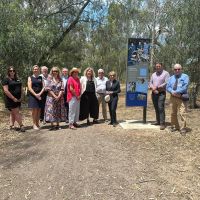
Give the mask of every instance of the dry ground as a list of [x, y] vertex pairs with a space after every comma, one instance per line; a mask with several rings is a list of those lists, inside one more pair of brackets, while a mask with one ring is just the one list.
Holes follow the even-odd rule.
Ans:
[[[30, 116], [26, 109], [23, 113], [25, 116], [25, 124], [28, 130], [24, 133], [12, 132], [7, 129], [8, 113], [2, 108], [0, 114], [1, 125], [0, 138], [0, 199], [5, 200], [20, 200], [24, 199], [43, 200], [133, 200], [200, 200], [200, 145], [199, 110], [191, 110], [189, 113], [189, 125], [192, 130], [184, 137], [177, 133], [170, 133], [166, 130], [164, 131], [150, 130], [124, 130], [119, 126], [115, 128], [109, 126], [103, 123], [86, 127], [83, 121], [83, 127], [75, 131], [69, 130], [65, 124], [62, 124], [63, 129], [55, 132], [48, 131], [48, 126], [44, 126], [41, 131], [35, 132], [30, 129]], [[118, 121], [126, 119], [142, 119], [142, 108], [125, 108], [124, 103], [124, 98], [123, 94], [120, 98], [118, 110]], [[150, 99], [147, 114], [147, 120], [151, 121], [154, 120], [154, 113]], [[169, 122], [169, 102], [166, 102], [167, 120]]]

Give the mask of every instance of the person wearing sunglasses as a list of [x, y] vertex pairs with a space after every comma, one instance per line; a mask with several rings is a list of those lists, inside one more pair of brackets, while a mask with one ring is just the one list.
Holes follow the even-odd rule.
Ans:
[[163, 65], [161, 62], [157, 62], [155, 66], [155, 70], [156, 70], [152, 75], [150, 81], [150, 88], [152, 91], [152, 95], [151, 95], [156, 115], [156, 122], [152, 123], [152, 125], [160, 125], [160, 130], [164, 130], [165, 128], [165, 108], [166, 90], [166, 85], [168, 80], [170, 76], [168, 72], [167, 71], [163, 69]]
[[[171, 95], [170, 99], [171, 103], [171, 126], [170, 128], [171, 132], [180, 131], [181, 134], [185, 134], [187, 131], [186, 124], [187, 126], [187, 103], [189, 99], [188, 96], [189, 77], [187, 74], [183, 73], [182, 72], [182, 66], [179, 64], [175, 64], [173, 68], [174, 72], [174, 75], [171, 76], [168, 81], [166, 89]], [[181, 129], [178, 121], [178, 117], [177, 116], [179, 110], [179, 112], [181, 117], [181, 121], [183, 122]]]
[[47, 84], [46, 89], [48, 92], [48, 93], [45, 106], [45, 118], [46, 122], [50, 122], [51, 123], [51, 127], [50, 130], [57, 130], [61, 129], [59, 125], [60, 122], [65, 122], [66, 120], [66, 109], [64, 103], [64, 99], [63, 95], [64, 89], [64, 85], [62, 80], [60, 71], [58, 67], [53, 67], [50, 72], [50, 76], [49, 76]]
[[2, 81], [3, 89], [5, 96], [5, 106], [10, 112], [10, 129], [13, 130], [17, 130], [15, 127], [15, 121], [19, 124], [20, 128], [19, 130], [22, 132], [26, 132], [25, 131], [22, 121], [22, 117], [19, 111], [21, 105], [22, 95], [22, 83], [18, 78], [17, 74], [13, 66], [10, 66], [7, 71], [7, 75], [5, 79]]

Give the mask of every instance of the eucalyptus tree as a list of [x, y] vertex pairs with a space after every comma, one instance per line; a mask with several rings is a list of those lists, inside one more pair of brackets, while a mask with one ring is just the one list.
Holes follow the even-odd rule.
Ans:
[[1, 19], [0, 28], [0, 59], [1, 57], [0, 64], [2, 70], [7, 65], [14, 65], [19, 68], [21, 73], [27, 73], [32, 65], [37, 63], [42, 64], [48, 63], [54, 50], [59, 47], [69, 32], [74, 29], [84, 14], [88, 5], [92, 1], [88, 0], [72, 0], [68, 1], [64, 0], [49, 0], [45, 1], [27, 0], [2, 0], [0, 3], [0, 15]]

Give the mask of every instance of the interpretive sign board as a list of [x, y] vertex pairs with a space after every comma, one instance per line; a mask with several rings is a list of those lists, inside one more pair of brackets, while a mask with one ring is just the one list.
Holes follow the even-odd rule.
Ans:
[[129, 38], [128, 41], [128, 52], [127, 67], [126, 88], [126, 106], [141, 106], [146, 107], [147, 105], [148, 82], [149, 63], [150, 51], [150, 39], [139, 38]]

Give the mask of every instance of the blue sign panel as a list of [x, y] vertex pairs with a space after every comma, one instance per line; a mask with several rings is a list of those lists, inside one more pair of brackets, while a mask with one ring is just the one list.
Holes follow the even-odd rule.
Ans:
[[148, 82], [148, 71], [149, 61], [150, 43], [150, 39], [141, 39], [129, 38], [128, 43], [128, 54], [127, 69], [126, 90], [126, 106], [142, 106], [146, 107], [147, 105]]

